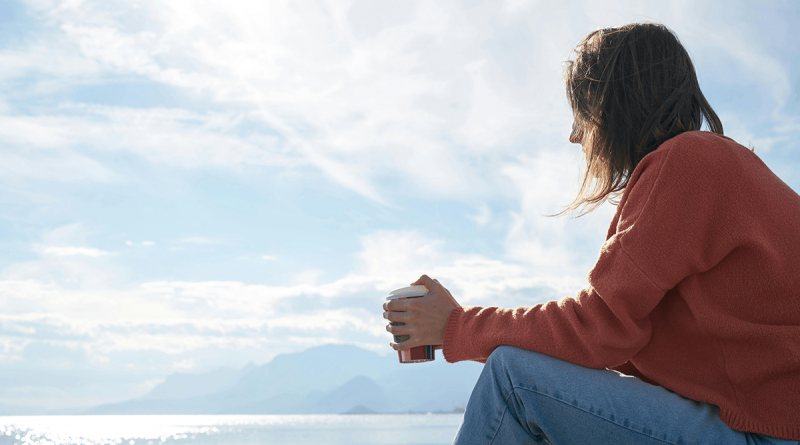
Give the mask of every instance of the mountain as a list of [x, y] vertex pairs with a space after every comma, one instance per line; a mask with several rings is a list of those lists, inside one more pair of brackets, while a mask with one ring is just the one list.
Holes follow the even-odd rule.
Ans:
[[451, 411], [459, 405], [465, 405], [482, 368], [481, 364], [471, 363], [448, 364], [441, 358], [433, 362], [414, 364], [399, 364], [394, 354], [384, 357], [351, 345], [325, 345], [294, 354], [279, 355], [263, 366], [250, 366], [240, 370], [222, 368], [203, 374], [176, 373], [169, 376], [164, 382], [142, 398], [121, 403], [102, 405], [89, 410], [87, 414], [286, 414], [366, 412], [390, 413], [409, 412]]
[[288, 392], [299, 392], [306, 393], [313, 390], [329, 391], [358, 375], [363, 375], [376, 379], [391, 371], [392, 363], [375, 353], [350, 345], [327, 345], [309, 349], [303, 352], [295, 354], [279, 355], [266, 365], [254, 369], [234, 385], [227, 393], [239, 397], [269, 397]]
[[208, 396], [232, 387], [238, 381], [258, 366], [251, 363], [238, 370], [231, 368], [220, 368], [204, 373], [197, 374], [183, 373], [174, 373], [167, 377], [165, 381], [155, 387], [149, 392], [140, 398], [128, 401], [97, 406], [92, 408], [84, 413], [89, 414], [205, 414], [216, 410], [216, 403], [212, 400], [208, 400]]
[[140, 398], [146, 400], [177, 400], [191, 398], [219, 391], [231, 386], [244, 375], [257, 366], [249, 364], [240, 370], [229, 368], [220, 368], [201, 374], [177, 373], [168, 376], [165, 381], [155, 387], [148, 393]]
[[0, 416], [18, 416], [41, 415], [77, 415], [82, 414], [86, 411], [87, 407], [74, 407], [55, 409], [50, 409], [39, 406], [25, 406], [0, 404]]
[[354, 378], [320, 398], [313, 406], [314, 412], [322, 414], [337, 414], [347, 412], [357, 407], [374, 412], [388, 413], [400, 411], [403, 407], [394, 400], [388, 397], [380, 386], [368, 377], [361, 375]]
[[349, 410], [342, 413], [343, 414], [357, 414], [355, 415], [362, 414], [360, 415], [367, 414], [377, 414], [376, 412], [364, 407], [360, 405], [356, 405], [358, 406], [355, 406]]

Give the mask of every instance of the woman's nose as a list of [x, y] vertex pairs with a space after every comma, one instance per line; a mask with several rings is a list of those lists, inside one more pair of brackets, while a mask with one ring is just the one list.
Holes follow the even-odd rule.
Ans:
[[576, 123], [574, 122], [573, 121], [572, 130], [569, 137], [569, 142], [571, 143], [580, 144], [581, 142], [581, 138], [580, 131]]

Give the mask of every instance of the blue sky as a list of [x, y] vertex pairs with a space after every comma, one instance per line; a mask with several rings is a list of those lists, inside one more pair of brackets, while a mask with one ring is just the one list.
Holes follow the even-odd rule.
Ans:
[[0, 405], [82, 406], [141, 396], [170, 373], [266, 362], [276, 355], [327, 343], [349, 343], [389, 355], [380, 306], [383, 296], [426, 273], [441, 280], [462, 304], [519, 306], [573, 295], [584, 286], [614, 210], [609, 204], [582, 219], [546, 218], [571, 201], [580, 177], [580, 148], [567, 142], [572, 120], [562, 84], [562, 66], [572, 47], [593, 29], [636, 21], [658, 21], [674, 29], [693, 57], [703, 90], [723, 122], [726, 134], [755, 151], [790, 186], [800, 191], [800, 41], [793, 31], [800, 27], [800, 3], [725, 1], [485, 1], [147, 1], [5, 0], [0, 3], [0, 371]]

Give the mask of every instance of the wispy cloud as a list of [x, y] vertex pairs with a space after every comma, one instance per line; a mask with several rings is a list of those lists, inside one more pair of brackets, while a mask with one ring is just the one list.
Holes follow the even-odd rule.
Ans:
[[133, 246], [140, 245], [144, 247], [151, 247], [157, 244], [153, 241], [142, 241], [141, 243], [137, 243], [129, 240], [125, 241], [125, 245], [129, 246]]
[[[257, 14], [258, 6], [233, 3], [222, 10], [209, 5], [193, 8], [190, 21], [184, 12], [157, 7], [147, 11], [162, 26], [156, 30], [131, 28], [120, 16], [88, 3], [43, 8], [40, 12], [59, 24], [64, 37], [85, 59], [85, 63], [102, 73], [129, 73], [147, 77], [154, 82], [211, 95], [220, 103], [246, 103], [255, 111], [207, 115], [168, 109], [135, 110], [118, 107], [67, 105], [69, 113], [50, 117], [14, 117], [16, 124], [30, 127], [29, 136], [8, 135], [16, 144], [50, 148], [89, 144], [103, 150], [124, 148], [156, 162], [165, 162], [186, 167], [238, 165], [243, 163], [286, 167], [308, 162], [341, 186], [383, 203], [379, 178], [397, 176], [436, 194], [462, 196], [485, 188], [493, 181], [471, 165], [476, 155], [490, 162], [519, 135], [537, 127], [550, 132], [553, 123], [567, 127], [567, 118], [528, 105], [533, 101], [563, 108], [563, 100], [540, 82], [555, 86], [561, 82], [558, 69], [547, 71], [552, 77], [508, 88], [506, 73], [494, 62], [494, 49], [479, 43], [493, 24], [471, 21], [471, 16], [499, 13], [490, 9], [461, 11], [454, 21], [451, 7], [425, 3], [407, 4], [395, 20], [375, 22], [374, 17], [337, 2], [318, 3], [306, 2], [298, 9], [286, 2], [277, 2], [264, 17]], [[228, 136], [227, 131], [248, 120], [272, 131], [243, 138]], [[48, 70], [42, 58], [27, 62], [21, 75]], [[232, 33], [218, 27], [220, 13], [236, 29], [248, 31]], [[436, 168], [436, 175], [420, 165], [421, 158]], [[199, 41], [191, 29], [206, 29]], [[563, 58], [563, 49], [557, 49], [557, 59]], [[518, 50], [539, 52], [537, 47]], [[300, 52], [305, 57], [285, 57]], [[491, 147], [493, 154], [481, 154]]]
[[23, 359], [20, 354], [31, 342], [31, 340], [23, 338], [13, 337], [9, 337], [4, 335], [0, 335], [0, 363], [18, 361]]
[[483, 203], [477, 210], [477, 213], [473, 215], [469, 215], [468, 218], [475, 222], [478, 226], [483, 226], [490, 222], [492, 218], [492, 212], [487, 204]]
[[42, 252], [46, 255], [63, 256], [76, 256], [99, 257], [111, 255], [113, 253], [95, 248], [64, 246], [61, 247], [57, 246], [46, 246], [42, 248]]
[[220, 244], [221, 240], [205, 237], [197, 236], [190, 237], [186, 237], [179, 240], [183, 243], [197, 245], [209, 245]]
[[[69, 160], [80, 171], [90, 171], [85, 177], [106, 180], [115, 176], [99, 168], [98, 164], [78, 154], [78, 147], [89, 147], [98, 151], [129, 151], [153, 162], [185, 168], [212, 166], [223, 167], [237, 166], [243, 164], [287, 167], [303, 162], [298, 155], [289, 155], [282, 149], [280, 140], [273, 135], [263, 133], [246, 136], [226, 134], [228, 130], [244, 122], [241, 113], [223, 113], [205, 114], [173, 109], [137, 109], [92, 105], [65, 105], [58, 116], [0, 116], [0, 128], [17, 129], [0, 135], [0, 139], [8, 146], [37, 150], [35, 156], [10, 158], [18, 164], [30, 165], [17, 174], [29, 171], [31, 175], [36, 173], [35, 167], [42, 159], [59, 158]], [[14, 156], [13, 152], [4, 156]], [[18, 131], [21, 127], [27, 131]]]
[[196, 367], [197, 365], [195, 361], [191, 359], [183, 359], [185, 360], [178, 361], [173, 363], [172, 367], [175, 369], [184, 371], [189, 370], [190, 370]]

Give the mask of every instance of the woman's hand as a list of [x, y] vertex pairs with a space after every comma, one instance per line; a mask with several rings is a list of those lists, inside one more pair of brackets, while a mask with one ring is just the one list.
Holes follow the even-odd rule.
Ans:
[[397, 336], [409, 336], [408, 340], [390, 343], [390, 346], [396, 350], [406, 350], [417, 346], [430, 345], [439, 346], [443, 343], [447, 321], [452, 310], [460, 306], [447, 289], [442, 286], [438, 281], [424, 275], [410, 285], [423, 285], [429, 290], [428, 294], [422, 297], [388, 301], [383, 304], [384, 312], [382, 316], [390, 321], [404, 323], [404, 325], [387, 325], [386, 330]]

